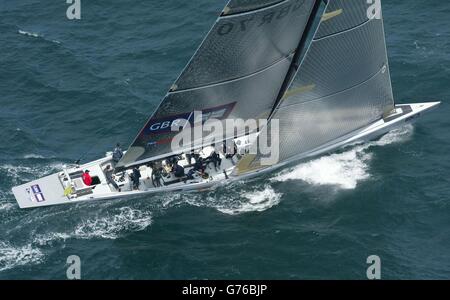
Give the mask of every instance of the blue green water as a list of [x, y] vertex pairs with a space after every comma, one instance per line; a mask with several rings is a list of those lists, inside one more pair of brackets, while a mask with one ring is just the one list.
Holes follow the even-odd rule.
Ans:
[[82, 279], [137, 279], [365, 279], [368, 255], [379, 255], [382, 262], [382, 277], [386, 279], [450, 278], [450, 107], [450, 2], [434, 0], [383, 1], [386, 33], [394, 91], [398, 103], [443, 100], [443, 105], [413, 126], [402, 128], [374, 142], [353, 147], [293, 166], [250, 182], [242, 182], [210, 192], [192, 195], [172, 194], [31, 210], [20, 210], [11, 193], [11, 187], [53, 172], [83, 155], [88, 160], [99, 158], [117, 142], [129, 144], [191, 56], [224, 5], [226, 1], [130, 1], [82, 1], [81, 21], [70, 21], [65, 17], [67, 5], [64, 0], [0, 0], [0, 192], [0, 278], [27, 279], [49, 278], [64, 279], [66, 275], [66, 257], [78, 254], [82, 263]]

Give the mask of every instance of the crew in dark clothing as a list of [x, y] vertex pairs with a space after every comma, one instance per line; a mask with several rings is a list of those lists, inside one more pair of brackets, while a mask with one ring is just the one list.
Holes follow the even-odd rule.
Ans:
[[178, 178], [184, 177], [185, 176], [185, 172], [183, 167], [178, 164], [175, 164], [173, 168], [174, 176]]
[[187, 175], [187, 179], [192, 180], [194, 179], [194, 176], [193, 176], [195, 172], [196, 172], [194, 168], [193, 168], [191, 169], [190, 169]]
[[172, 165], [172, 168], [178, 161], [179, 160], [177, 156], [173, 156], [168, 158], [167, 159], [168, 164]]
[[119, 143], [118, 143], [115, 148], [113, 152], [112, 159], [115, 165], [116, 164], [117, 164], [123, 156], [123, 152], [121, 148]]
[[193, 150], [189, 153], [187, 153], [185, 154], [186, 160], [188, 163], [188, 165], [191, 165], [192, 163], [192, 159], [194, 156], [194, 152]]
[[134, 167], [132, 171], [131, 178], [133, 185], [133, 189], [139, 189], [140, 180], [139, 179], [141, 178], [141, 174], [138, 168], [136, 167]]
[[160, 166], [156, 166], [156, 165], [152, 167], [152, 183], [154, 187], [160, 187], [163, 185], [162, 180], [162, 169]]
[[231, 148], [226, 146], [226, 143], [224, 143], [224, 154], [226, 159], [230, 159], [234, 166], [235, 162], [234, 163], [233, 158], [237, 153], [237, 151], [238, 149], [236, 144], [233, 140], [233, 146], [232, 150]]
[[202, 158], [198, 155], [195, 155], [195, 161], [194, 165], [189, 171], [186, 176], [188, 180], [190, 180], [194, 179], [194, 174], [198, 171], [201, 175], [205, 173], [204, 172], [205, 167], [204, 167]]
[[105, 170], [105, 176], [108, 183], [109, 184], [111, 184], [116, 190], [120, 192], [121, 190], [115, 181], [112, 176], [113, 172], [113, 171], [110, 165], [108, 165]]
[[222, 159], [220, 157], [218, 153], [214, 150], [208, 158], [209, 162], [213, 163], [215, 170], [217, 171], [221, 164]]
[[202, 174], [204, 171], [203, 159], [199, 156], [196, 158], [196, 161], [193, 168], [195, 172], [196, 171], [200, 171]]

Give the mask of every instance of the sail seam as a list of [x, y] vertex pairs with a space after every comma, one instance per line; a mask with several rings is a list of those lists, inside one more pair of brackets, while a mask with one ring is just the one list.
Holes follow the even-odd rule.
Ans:
[[290, 107], [297, 105], [309, 103], [321, 100], [325, 98], [326, 98], [340, 94], [358, 87], [362, 85], [363, 85], [379, 75], [385, 68], [386, 64], [384, 64], [382, 68], [372, 75], [367, 79], [361, 82], [350, 87], [337, 92], [333, 93], [323, 96], [306, 101], [298, 103], [289, 104], [284, 106], [280, 106], [279, 109]]
[[323, 40], [324, 39], [325, 39], [336, 36], [337, 35], [343, 34], [351, 31], [364, 26], [370, 22], [374, 20], [375, 19], [371, 19], [367, 20], [362, 23], [347, 29], [337, 32], [324, 36], [314, 39], [313, 40], [314, 42]]
[[264, 72], [269, 69], [282, 62], [292, 57], [295, 51], [294, 51], [289, 54], [279, 59], [267, 66], [255, 72], [245, 75], [226, 80], [208, 84], [196, 87], [191, 88], [181, 89], [173, 91], [169, 91], [168, 95], [169, 94], [175, 94], [190, 91], [202, 89], [225, 84], [232, 82], [234, 82], [254, 76]]
[[292, 1], [290, 0], [280, 0], [280, 1], [260, 7], [255, 9], [244, 11], [227, 14], [223, 14], [223, 12], [220, 16], [220, 18], [224, 19], [229, 17], [233, 17], [237, 16], [244, 15], [256, 12], [256, 11], [265, 10], [282, 4], [285, 2]]

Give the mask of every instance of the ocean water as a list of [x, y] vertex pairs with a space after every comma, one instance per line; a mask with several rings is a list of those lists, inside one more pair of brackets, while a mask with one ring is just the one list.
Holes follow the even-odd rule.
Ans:
[[377, 255], [381, 258], [383, 279], [450, 279], [450, 273], [450, 67], [450, 2], [434, 0], [383, 1], [386, 33], [394, 91], [398, 103], [443, 100], [443, 106], [421, 119], [419, 123], [396, 130], [376, 141], [351, 147], [296, 165], [248, 182], [240, 182], [214, 191], [192, 195], [172, 194], [20, 211], [11, 193], [11, 187], [61, 169], [62, 165], [82, 157], [88, 160], [100, 157], [117, 142], [129, 144], [191, 56], [226, 2], [201, 0], [191, 1], [81, 1], [81, 21], [67, 20], [65, 0], [1, 0], [0, 5], [0, 212], [0, 279], [65, 279], [68, 255], [78, 255], [81, 260], [81, 277], [88, 279], [366, 279], [367, 256]]

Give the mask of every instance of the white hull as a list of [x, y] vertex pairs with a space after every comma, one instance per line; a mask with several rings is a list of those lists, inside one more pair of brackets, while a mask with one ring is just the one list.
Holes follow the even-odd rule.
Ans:
[[[302, 160], [338, 149], [347, 145], [372, 140], [385, 134], [397, 127], [414, 122], [421, 114], [438, 106], [441, 102], [397, 105], [397, 113], [350, 134], [307, 153], [297, 156], [286, 162], [241, 176], [226, 178], [222, 171], [223, 168], [230, 175], [235, 166], [228, 161], [224, 161], [220, 171], [216, 172], [207, 179], [199, 179], [191, 180], [187, 183], [181, 182], [167, 186], [156, 187], [150, 186], [147, 181], [140, 185], [140, 190], [124, 190], [120, 192], [116, 191], [107, 184], [102, 171], [102, 166], [112, 160], [110, 156], [73, 168], [68, 168], [63, 171], [13, 188], [13, 192], [18, 203], [21, 208], [29, 208], [74, 203], [97, 200], [105, 200], [119, 198], [134, 197], [141, 195], [170, 192], [187, 192], [200, 191], [234, 181], [248, 178], [272, 171], [294, 161]], [[61, 178], [71, 178], [69, 172], [73, 174], [86, 169], [98, 175], [102, 183], [85, 195], [81, 194], [75, 197], [71, 195], [64, 195], [66, 182]]]

